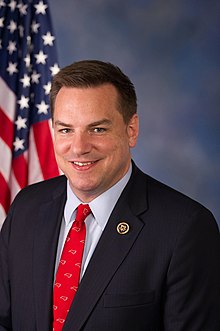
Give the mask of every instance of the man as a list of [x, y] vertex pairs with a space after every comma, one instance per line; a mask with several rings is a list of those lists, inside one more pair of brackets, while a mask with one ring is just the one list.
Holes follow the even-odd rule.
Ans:
[[[131, 159], [131, 148], [135, 147], [138, 135], [138, 121], [135, 90], [129, 79], [116, 66], [99, 61], [81, 61], [64, 68], [55, 76], [51, 91], [51, 107], [54, 132], [54, 146], [58, 164], [65, 175], [26, 188], [19, 193], [11, 207], [1, 233], [0, 250], [0, 330], [27, 331], [46, 331], [51, 330], [78, 331], [220, 331], [220, 239], [217, 225], [211, 213], [198, 203], [170, 188], [141, 172]], [[78, 289], [64, 318], [56, 318], [56, 288], [65, 285], [57, 282], [59, 271], [66, 262], [63, 257], [66, 243], [70, 238], [68, 233], [74, 223], [77, 206], [82, 203], [92, 210], [85, 220], [86, 228], [86, 237], [80, 273], [80, 282]], [[68, 250], [74, 255], [77, 250]], [[67, 278], [71, 277], [72, 273], [67, 273]], [[65, 296], [61, 296], [64, 301], [68, 300]], [[63, 323], [60, 327], [55, 324]]]

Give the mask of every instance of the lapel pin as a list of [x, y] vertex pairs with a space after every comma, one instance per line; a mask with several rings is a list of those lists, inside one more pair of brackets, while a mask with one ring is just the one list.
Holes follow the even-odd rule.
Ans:
[[129, 228], [130, 228], [128, 223], [124, 222], [122, 222], [118, 224], [117, 227], [117, 232], [122, 235], [126, 234], [127, 232], [128, 234]]

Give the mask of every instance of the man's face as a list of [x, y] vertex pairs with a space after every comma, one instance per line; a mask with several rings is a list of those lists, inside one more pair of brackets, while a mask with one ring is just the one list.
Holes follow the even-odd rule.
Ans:
[[115, 87], [109, 84], [105, 84], [98, 87], [88, 88], [72, 88], [62, 87], [56, 98], [53, 123], [54, 127], [54, 143], [56, 158], [59, 166], [69, 180], [73, 192], [84, 202], [89, 202], [112, 186], [122, 178], [129, 168], [131, 156], [130, 155], [130, 148], [135, 146], [138, 133], [138, 118], [135, 114], [127, 125], [125, 124], [122, 116], [117, 109], [117, 100], [118, 96]]

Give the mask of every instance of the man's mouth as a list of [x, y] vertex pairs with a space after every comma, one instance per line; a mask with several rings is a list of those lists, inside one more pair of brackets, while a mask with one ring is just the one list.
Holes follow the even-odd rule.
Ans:
[[95, 163], [95, 161], [83, 162], [73, 161], [72, 163], [77, 166], [81, 167], [88, 166]]

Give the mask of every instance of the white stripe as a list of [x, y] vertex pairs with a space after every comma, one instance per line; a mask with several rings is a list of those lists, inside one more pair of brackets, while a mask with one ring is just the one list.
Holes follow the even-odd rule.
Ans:
[[52, 138], [53, 140], [54, 135], [54, 131], [52, 121], [50, 118], [48, 121], [49, 128], [51, 133]]
[[0, 203], [0, 230], [6, 217], [6, 214], [4, 209]]
[[11, 203], [12, 203], [14, 199], [17, 194], [21, 189], [20, 185], [18, 183], [14, 174], [14, 173], [13, 169], [11, 172], [10, 181], [10, 185], [11, 199]]
[[2, 174], [6, 181], [7, 183], [9, 180], [10, 173], [11, 171], [11, 167], [12, 157], [11, 150], [5, 142], [0, 138], [0, 147], [1, 165], [1, 170], [0, 170]]
[[16, 100], [16, 96], [12, 90], [8, 87], [4, 80], [0, 77], [0, 106], [4, 112], [7, 117], [13, 122], [14, 122], [15, 118]]
[[[48, 120], [50, 130], [52, 139], [53, 144], [54, 142], [54, 129], [52, 124], [52, 120], [50, 120], [52, 119]], [[64, 175], [63, 174], [62, 170], [58, 167], [59, 173], [60, 175]], [[56, 155], [55, 153], [55, 157], [56, 159]]]
[[28, 184], [30, 184], [44, 180], [43, 179], [43, 177], [39, 160], [34, 137], [33, 128], [31, 127], [29, 138], [29, 151], [28, 149], [29, 154], [28, 159], [29, 176], [28, 180]]

